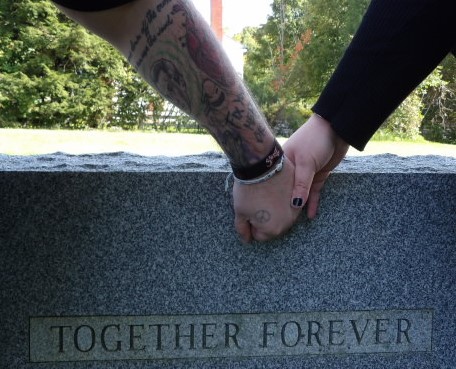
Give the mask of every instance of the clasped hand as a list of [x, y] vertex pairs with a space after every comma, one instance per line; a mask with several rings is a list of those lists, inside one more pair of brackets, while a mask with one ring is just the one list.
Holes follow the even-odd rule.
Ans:
[[336, 134], [327, 121], [316, 115], [312, 115], [310, 119], [289, 138], [283, 147], [286, 156], [283, 170], [265, 182], [253, 185], [245, 185], [234, 182], [233, 193], [235, 217], [235, 227], [242, 241], [248, 243], [253, 240], [260, 241], [267, 241], [282, 235], [291, 228], [298, 218], [303, 207], [307, 204], [307, 216], [311, 219], [315, 218], [322, 188], [331, 171], [339, 164], [346, 155], [349, 145]]

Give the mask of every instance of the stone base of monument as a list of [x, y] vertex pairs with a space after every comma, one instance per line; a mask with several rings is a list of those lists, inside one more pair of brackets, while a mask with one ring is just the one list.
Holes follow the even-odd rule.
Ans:
[[395, 157], [349, 158], [329, 180], [324, 192], [318, 218], [311, 222], [303, 219], [284, 238], [269, 243], [244, 246], [235, 236], [230, 198], [223, 192], [227, 169], [226, 160], [220, 155], [168, 159], [139, 157], [122, 154], [73, 157], [58, 154], [32, 158], [0, 157], [0, 367], [5, 369], [172, 368], [285, 368], [352, 369], [456, 368], [456, 159], [432, 157], [402, 158]]

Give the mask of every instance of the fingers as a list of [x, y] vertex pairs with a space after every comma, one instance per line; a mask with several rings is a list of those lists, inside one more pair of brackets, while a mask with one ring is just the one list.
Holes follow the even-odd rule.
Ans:
[[251, 225], [250, 221], [246, 220], [240, 220], [240, 218], [235, 218], [235, 228], [241, 241], [246, 244], [248, 244], [255, 240], [256, 241], [263, 242], [268, 241], [276, 237], [265, 232], [261, 231], [257, 228]]
[[265, 233], [260, 231], [254, 227], [252, 227], [252, 232], [253, 238], [255, 241], [262, 242], [269, 241], [273, 239], [274, 237]]
[[[244, 217], [235, 215], [235, 228], [238, 235], [242, 242], [247, 244], [253, 241], [257, 241], [262, 242], [269, 241], [281, 236], [290, 229], [293, 223], [289, 224], [287, 227], [283, 227], [278, 223], [276, 227], [269, 227], [258, 223], [258, 220], [251, 220]], [[300, 212], [296, 211], [296, 219]]]
[[309, 219], [313, 219], [317, 216], [318, 207], [320, 199], [321, 192], [326, 180], [329, 176], [330, 172], [323, 173], [318, 173], [314, 178], [314, 182], [311, 187], [307, 204], [307, 216]]
[[320, 198], [320, 194], [318, 193], [311, 193], [309, 197], [309, 199], [307, 203], [307, 215], [308, 219], [313, 219], [317, 216], [318, 206]]
[[294, 165], [285, 157], [284, 165], [281, 171], [277, 173], [266, 181], [256, 184], [242, 184], [235, 181], [233, 188], [233, 206], [235, 214], [235, 228], [241, 240], [247, 244], [254, 240], [259, 241], [267, 241], [275, 238], [281, 235], [293, 225], [298, 217], [301, 209], [293, 209], [290, 205], [294, 181]]
[[253, 235], [252, 234], [251, 225], [249, 221], [238, 216], [235, 216], [235, 228], [240, 238], [243, 243], [248, 243], [252, 242]]
[[284, 232], [270, 233], [266, 232], [260, 227], [256, 227], [248, 220], [243, 220], [239, 217], [235, 217], [235, 228], [242, 242], [247, 244], [253, 241], [257, 241], [262, 242], [269, 241], [280, 236]]

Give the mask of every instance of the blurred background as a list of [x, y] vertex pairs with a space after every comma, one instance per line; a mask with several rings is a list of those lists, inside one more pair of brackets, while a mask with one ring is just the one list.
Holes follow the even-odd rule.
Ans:
[[[197, 123], [171, 104], [167, 103], [133, 71], [121, 56], [108, 44], [66, 18], [47, 0], [0, 0], [0, 153], [26, 155], [46, 152], [63, 151], [72, 153], [112, 151], [133, 151], [150, 156], [165, 151], [180, 155], [196, 151], [219, 150], [216, 144]], [[239, 74], [246, 82], [275, 133], [284, 140], [303, 124], [311, 114], [310, 109], [338, 62], [357, 28], [368, 5], [369, 0], [257, 0], [253, 1], [229, 0], [193, 0], [195, 5], [212, 27]], [[390, 117], [368, 146], [367, 152], [391, 152], [401, 145], [403, 154], [430, 153], [453, 155], [456, 141], [456, 58], [446, 57], [439, 66]]]

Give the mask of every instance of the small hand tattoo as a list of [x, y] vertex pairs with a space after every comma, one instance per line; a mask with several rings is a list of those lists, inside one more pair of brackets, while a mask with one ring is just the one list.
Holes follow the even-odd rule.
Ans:
[[270, 221], [271, 219], [271, 215], [268, 211], [264, 210], [259, 210], [261, 211], [256, 212], [255, 216], [255, 220], [261, 224], [264, 224]]

